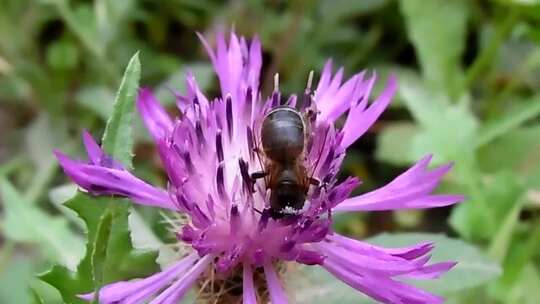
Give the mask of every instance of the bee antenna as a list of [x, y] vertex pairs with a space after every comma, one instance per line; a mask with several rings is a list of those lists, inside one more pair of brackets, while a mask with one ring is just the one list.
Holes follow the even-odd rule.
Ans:
[[314, 72], [312, 69], [309, 73], [306, 87], [306, 92], [311, 92], [311, 88], [314, 74]]
[[308, 75], [307, 83], [306, 84], [306, 88], [303, 95], [300, 100], [297, 104], [297, 109], [299, 110], [303, 110], [310, 107], [312, 102], [311, 102], [313, 97], [312, 95], [312, 91], [311, 89], [313, 80], [314, 72], [315, 71], [311, 70]]
[[279, 73], [276, 73], [274, 76], [274, 92], [278, 92], [279, 90]]

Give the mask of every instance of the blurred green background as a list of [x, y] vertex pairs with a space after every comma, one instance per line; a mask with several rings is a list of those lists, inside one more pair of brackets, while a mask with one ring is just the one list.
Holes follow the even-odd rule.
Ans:
[[[336, 229], [363, 239], [384, 231], [375, 241], [396, 246], [420, 236], [410, 233], [422, 231], [437, 239], [436, 233], [446, 234], [438, 254], [450, 259], [464, 258], [458, 273], [433, 289], [447, 296], [452, 303], [539, 303], [540, 294], [540, 102], [540, 2], [536, 0], [429, 0], [214, 1], [206, 0], [103, 0], [87, 1], [49, 0], [0, 0], [0, 173], [2, 208], [0, 215], [0, 303], [60, 303], [58, 292], [34, 276], [57, 262], [73, 270], [84, 253], [84, 224], [71, 210], [62, 205], [76, 190], [60, 171], [51, 151], [56, 147], [73, 155], [81, 155], [80, 131], [87, 128], [98, 138], [111, 112], [116, 91], [130, 57], [138, 50], [142, 67], [141, 85], [154, 88], [161, 101], [172, 107], [174, 100], [169, 87], [183, 92], [185, 72], [191, 68], [206, 93], [217, 95], [217, 81], [194, 31], [211, 38], [216, 27], [232, 27], [245, 36], [259, 35], [264, 46], [263, 90], [271, 89], [273, 73], [279, 71], [283, 90], [288, 93], [302, 93], [309, 70], [319, 71], [328, 57], [334, 58], [335, 65], [344, 66], [348, 75], [366, 68], [376, 70], [380, 77], [378, 92], [390, 71], [398, 75], [400, 87], [392, 105], [373, 128], [348, 153], [343, 173], [358, 175], [363, 181], [362, 192], [385, 184], [425, 154], [434, 152], [437, 163], [454, 161], [456, 166], [438, 190], [468, 195], [466, 202], [457, 206], [424, 211], [380, 212], [336, 217]], [[163, 185], [163, 176], [148, 136], [137, 117], [135, 172], [146, 180]], [[167, 240], [160, 213], [140, 208], [141, 220], [162, 242]], [[300, 296], [298, 302], [311, 303]]]

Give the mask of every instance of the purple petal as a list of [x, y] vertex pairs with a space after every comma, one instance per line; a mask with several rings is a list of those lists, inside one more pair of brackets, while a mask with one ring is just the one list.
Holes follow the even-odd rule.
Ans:
[[411, 272], [400, 277], [421, 280], [436, 279], [447, 272], [455, 266], [456, 266], [457, 262], [443, 262], [439, 263], [433, 264], [425, 266], [418, 270], [413, 272]]
[[258, 90], [259, 82], [260, 72], [262, 65], [262, 55], [261, 44], [259, 38], [255, 36], [251, 42], [249, 50], [249, 59], [247, 79], [248, 85], [250, 87], [254, 90]]
[[385, 248], [377, 246], [361, 241], [346, 237], [337, 233], [327, 236], [327, 240], [328, 240], [342, 247], [360, 254], [375, 256], [380, 259], [392, 259], [399, 258], [407, 260], [412, 260], [428, 254], [434, 247], [432, 242], [425, 242], [410, 246], [398, 248]]
[[270, 295], [271, 303], [274, 304], [284, 304], [288, 303], [286, 295], [280, 281], [274, 268], [269, 262], [264, 264], [264, 270]]
[[253, 280], [253, 272], [251, 267], [248, 263], [244, 263], [243, 268], [243, 304], [257, 304], [256, 293]]
[[191, 287], [192, 287], [201, 274], [206, 270], [207, 267], [211, 262], [214, 256], [208, 255], [201, 258], [182, 278], [178, 280], [169, 287], [153, 300], [149, 304], [170, 304], [179, 303], [180, 301]]
[[413, 261], [391, 256], [382, 252], [374, 252], [370, 254], [350, 250], [331, 243], [321, 243], [317, 245], [322, 254], [328, 256], [327, 260], [331, 260], [338, 265], [352, 272], [360, 275], [365, 272], [381, 274], [387, 276], [403, 275], [417, 270], [424, 266], [427, 259], [412, 260]]
[[[103, 304], [116, 303], [122, 301], [122, 303], [132, 302], [135, 298], [139, 300], [139, 303], [170, 283], [170, 281], [177, 277], [191, 267], [196, 260], [197, 256], [194, 252], [163, 271], [144, 279], [138, 279], [127, 281], [116, 282], [102, 287], [99, 293], [99, 302]], [[94, 297], [94, 293], [80, 295], [78, 297], [87, 301], [92, 301]]]
[[330, 262], [327, 261], [323, 266], [325, 269], [335, 277], [355, 289], [371, 297], [372, 298], [384, 303], [403, 303], [399, 297], [393, 294], [388, 286], [382, 286], [379, 288], [375, 288], [372, 284], [376, 282], [370, 282], [369, 278], [360, 276], [346, 271]]
[[256, 37], [251, 43], [250, 47], [248, 48], [244, 38], [239, 39], [234, 33], [230, 33], [228, 44], [222, 31], [216, 34], [216, 49], [214, 50], [202, 36], [198, 34], [212, 62], [220, 83], [222, 96], [226, 96], [230, 94], [235, 105], [239, 103], [241, 98], [249, 86], [253, 91], [258, 89], [259, 80], [262, 63], [262, 55], [260, 42]]
[[123, 165], [117, 161], [113, 160], [112, 158], [105, 154], [101, 147], [98, 145], [88, 131], [84, 130], [82, 136], [85, 147], [89, 158], [91, 163], [95, 165], [100, 166], [117, 169], [124, 169]]
[[84, 129], [82, 137], [84, 145], [85, 145], [86, 150], [91, 162], [94, 164], [99, 164], [101, 159], [103, 158], [104, 153], [101, 148], [95, 141], [88, 131]]
[[149, 89], [141, 88], [137, 100], [137, 108], [146, 127], [156, 141], [165, 138], [165, 136], [171, 132], [173, 128], [173, 124], [171, 119], [165, 110], [161, 105], [158, 100], [154, 97]]
[[332, 75], [332, 61], [330, 58], [325, 64], [317, 87], [315, 91], [315, 96], [317, 96], [317, 94], [322, 94], [318, 92], [325, 92], [330, 82]]
[[362, 81], [365, 71], [355, 75], [347, 81], [335, 92], [324, 95], [318, 102], [318, 109], [320, 112], [320, 119], [325, 121], [334, 122], [353, 105], [357, 103], [361, 98], [365, 98], [365, 95], [369, 95], [369, 91], [365, 90], [366, 86]]
[[395, 76], [390, 75], [387, 86], [378, 98], [374, 101], [372, 105], [365, 109], [362, 103], [360, 103], [356, 106], [350, 109], [347, 119], [343, 128], [344, 136], [341, 144], [342, 148], [346, 148], [356, 141], [361, 136], [372, 126], [390, 103], [397, 89], [397, 82]]
[[359, 275], [351, 272], [347, 269], [341, 267], [337, 264], [330, 261], [326, 261], [323, 267], [337, 278], [350, 286], [383, 303], [434, 303], [443, 303], [443, 299], [435, 295], [429, 293], [422, 290], [391, 279], [387, 277], [367, 273], [364, 275]]
[[296, 257], [296, 261], [303, 264], [308, 265], [322, 265], [324, 261], [325, 257], [324, 255], [318, 252], [310, 250], [304, 249], [300, 249], [298, 252], [298, 256]]
[[401, 175], [385, 186], [374, 191], [361, 195], [347, 199], [333, 209], [335, 211], [369, 211], [430, 208], [450, 205], [461, 201], [465, 198], [460, 195], [435, 195], [431, 194], [442, 178], [450, 169], [452, 165], [444, 165], [430, 171], [426, 169], [432, 156], [427, 156]]
[[83, 189], [94, 195], [116, 195], [130, 198], [135, 202], [144, 205], [175, 210], [179, 209], [171, 201], [167, 192], [152, 186], [134, 176], [127, 171], [118, 169], [86, 164], [82, 162], [73, 160], [60, 152], [55, 151], [55, 154], [61, 166], [66, 174]]

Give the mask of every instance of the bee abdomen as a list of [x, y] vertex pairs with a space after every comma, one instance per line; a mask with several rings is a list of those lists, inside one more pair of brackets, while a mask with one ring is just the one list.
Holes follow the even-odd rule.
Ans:
[[265, 153], [270, 159], [284, 163], [293, 162], [300, 156], [304, 148], [305, 133], [304, 132], [304, 123], [300, 114], [293, 109], [286, 107], [282, 107], [274, 110], [267, 115], [263, 122], [261, 133], [262, 141], [262, 145]]

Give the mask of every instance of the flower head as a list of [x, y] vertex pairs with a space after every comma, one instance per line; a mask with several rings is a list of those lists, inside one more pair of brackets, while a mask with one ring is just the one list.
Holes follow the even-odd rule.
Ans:
[[[99, 292], [100, 303], [141, 303], [153, 298], [152, 303], [176, 303], [211, 271], [221, 278], [240, 278], [243, 288], [242, 295], [243, 303], [257, 303], [257, 299], [269, 297], [272, 303], [287, 303], [287, 298], [277, 270], [284, 261], [320, 266], [345, 283], [379, 301], [387, 303], [439, 303], [441, 298], [400, 282], [403, 278], [422, 279], [436, 278], [456, 264], [452, 262], [428, 264], [433, 244], [423, 243], [409, 247], [388, 249], [375, 246], [337, 234], [331, 228], [333, 213], [340, 212], [440, 207], [461, 201], [461, 196], [431, 194], [450, 166], [428, 170], [430, 156], [426, 157], [386, 186], [363, 195], [348, 197], [360, 183], [355, 176], [338, 183], [336, 177], [348, 147], [367, 131], [388, 105], [398, 85], [392, 75], [383, 91], [371, 104], [368, 99], [377, 76], [362, 72], [343, 82], [343, 68], [333, 74], [331, 60], [325, 65], [315, 90], [311, 90], [311, 76], [304, 94], [283, 99], [279, 91], [277, 78], [274, 92], [267, 99], [259, 92], [259, 79], [262, 62], [260, 41], [254, 38], [250, 43], [232, 33], [228, 41], [220, 33], [215, 50], [201, 37], [218, 76], [221, 88], [221, 96], [211, 100], [201, 92], [193, 75], [186, 75], [187, 91], [176, 96], [181, 118], [173, 120], [148, 89], [141, 89], [137, 101], [138, 111], [155, 142], [168, 179], [168, 189], [158, 189], [135, 177], [119, 163], [108, 157], [86, 132], [83, 137], [90, 161], [86, 162], [73, 160], [58, 152], [57, 156], [66, 174], [83, 189], [94, 195], [117, 195], [127, 197], [139, 204], [167, 209], [186, 215], [188, 219], [176, 233], [179, 241], [191, 248], [191, 252], [170, 267], [148, 278], [114, 283], [106, 286]], [[304, 171], [299, 175], [312, 183], [306, 187], [304, 208], [293, 208], [284, 201], [281, 211], [270, 205], [271, 192], [281, 189], [269, 187], [269, 166], [272, 162], [261, 148], [261, 128], [267, 113], [281, 107], [299, 113], [305, 121], [305, 140], [301, 156], [296, 160]], [[346, 116], [343, 127], [336, 128], [335, 121]], [[263, 178], [255, 179], [253, 172], [264, 172]], [[262, 292], [260, 286], [265, 279], [267, 288]], [[91, 300], [94, 295], [88, 294], [80, 297]]]

